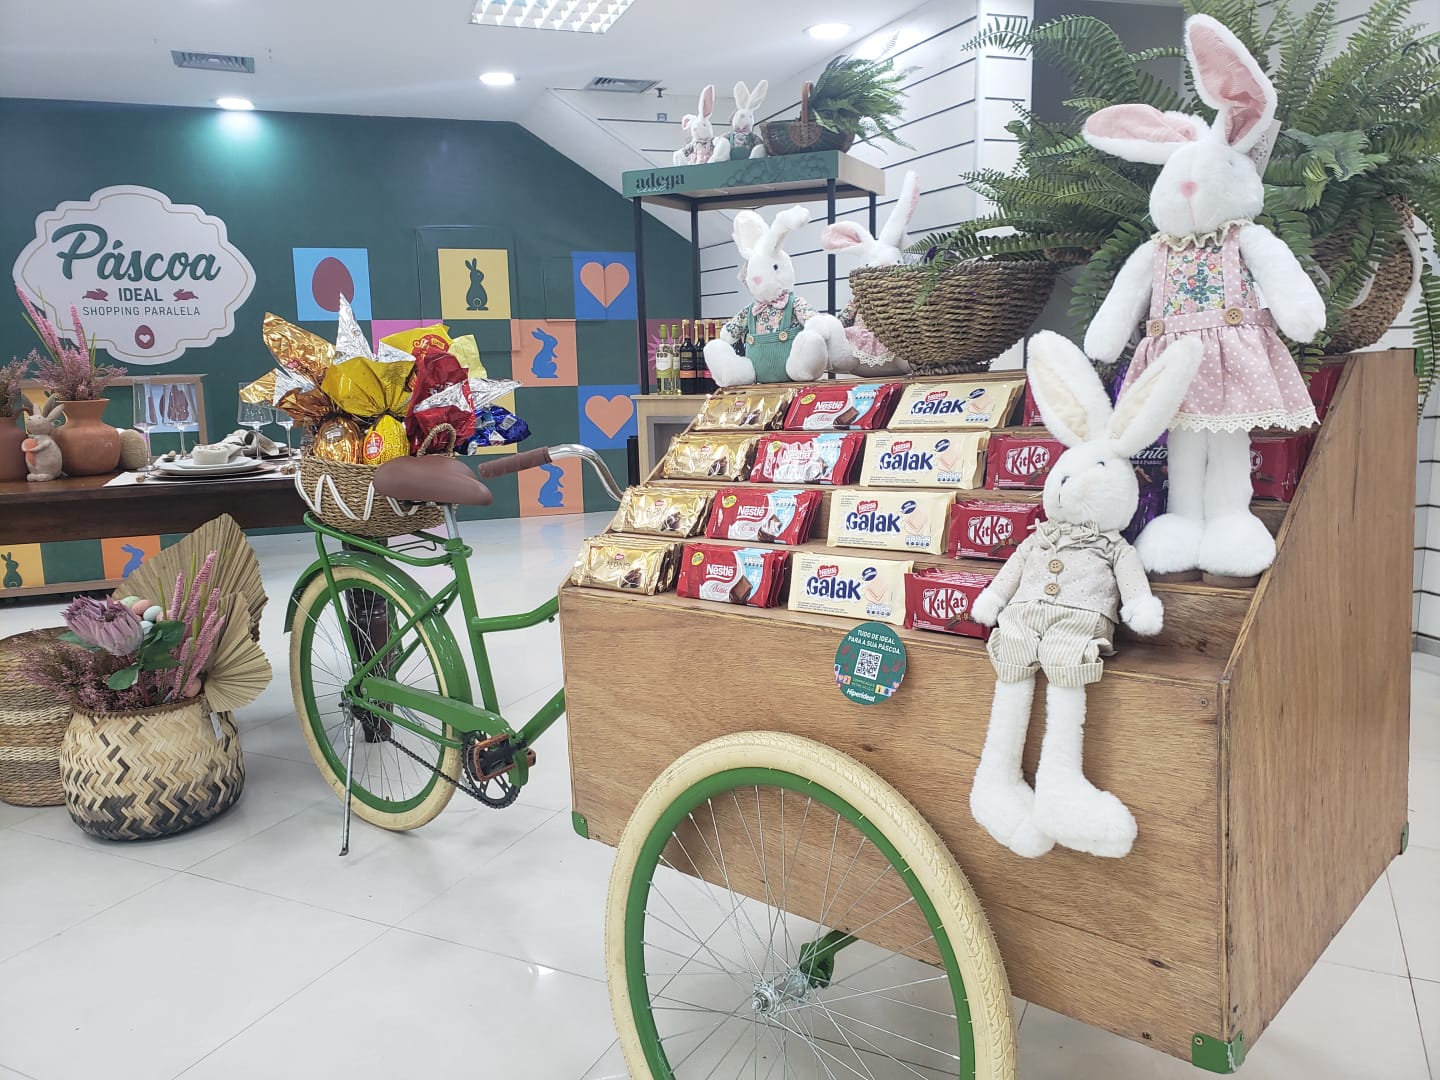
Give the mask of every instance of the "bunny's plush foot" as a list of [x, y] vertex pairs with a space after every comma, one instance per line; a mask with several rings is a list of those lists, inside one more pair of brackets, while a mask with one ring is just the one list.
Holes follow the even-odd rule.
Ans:
[[1199, 555], [1206, 524], [1201, 520], [1167, 512], [1156, 518], [1142, 530], [1134, 545], [1145, 569], [1152, 573], [1173, 573], [1196, 569], [1199, 565]]
[[1020, 764], [1028, 726], [1034, 687], [1034, 678], [1025, 681], [996, 683], [987, 737], [972, 785], [970, 804], [973, 817], [995, 840], [1022, 857], [1034, 858], [1049, 852], [1054, 842], [1034, 827], [1031, 821], [1035, 795], [1022, 776]]
[[751, 361], [738, 355], [723, 341], [717, 340], [709, 343], [704, 350], [704, 357], [709, 370], [717, 385], [724, 387], [755, 383], [755, 371]]
[[1273, 563], [1276, 553], [1275, 541], [1261, 520], [1247, 511], [1213, 518], [1206, 521], [1197, 564], [1200, 569], [1213, 574], [1243, 578], [1260, 574]]
[[1085, 687], [1065, 687], [1052, 684], [1048, 687], [1046, 728], [1036, 780], [1033, 826], [1063, 846], [1100, 857], [1118, 858], [1129, 854], [1138, 831], [1133, 815], [1117, 797], [1094, 787], [1083, 775], [1083, 727], [1085, 716]]

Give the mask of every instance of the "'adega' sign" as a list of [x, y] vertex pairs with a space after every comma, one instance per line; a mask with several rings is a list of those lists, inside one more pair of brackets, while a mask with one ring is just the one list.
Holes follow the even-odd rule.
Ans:
[[243, 254], [228, 241], [224, 222], [193, 205], [174, 205], [163, 192], [137, 186], [113, 186], [96, 191], [87, 202], [66, 202], [36, 218], [36, 238], [22, 251], [14, 266], [14, 281], [32, 297], [38, 297], [61, 326], [69, 325], [70, 306], [78, 307], [86, 331], [115, 358], [144, 366], [178, 358], [187, 348], [208, 345], [234, 330], [234, 312], [246, 301], [254, 285], [254, 270]]

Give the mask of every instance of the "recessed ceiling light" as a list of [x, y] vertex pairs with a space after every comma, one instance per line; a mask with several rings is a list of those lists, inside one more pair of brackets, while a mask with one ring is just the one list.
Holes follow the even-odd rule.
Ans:
[[605, 33], [635, 0], [476, 0], [469, 22], [476, 24], [576, 32]]
[[222, 109], [238, 111], [249, 111], [254, 109], [253, 103], [248, 99], [237, 97], [222, 97], [215, 100], [215, 104]]
[[814, 24], [806, 29], [806, 33], [811, 37], [817, 40], [836, 40], [845, 37], [852, 29], [850, 24], [834, 22]]
[[493, 87], [502, 87], [514, 85], [516, 79], [515, 74], [504, 71], [489, 71], [481, 74], [479, 78], [483, 84]]

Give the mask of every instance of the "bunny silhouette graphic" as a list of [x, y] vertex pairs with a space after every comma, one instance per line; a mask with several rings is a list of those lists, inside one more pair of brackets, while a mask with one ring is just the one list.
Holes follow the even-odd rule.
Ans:
[[563, 480], [564, 476], [563, 470], [559, 466], [552, 464], [544, 464], [539, 467], [547, 473], [547, 479], [540, 488], [537, 498], [540, 506], [547, 509], [560, 508], [564, 506]]
[[4, 560], [5, 570], [3, 581], [3, 587], [9, 589], [23, 587], [23, 579], [19, 571], [19, 562], [13, 558], [13, 552], [5, 552], [0, 558]]
[[469, 259], [465, 265], [470, 274], [471, 279], [466, 298], [467, 309], [473, 311], [483, 311], [488, 310], [488, 296], [483, 284], [485, 274], [480, 270], [476, 259]]
[[549, 380], [558, 378], [558, 366], [555, 359], [555, 354], [559, 339], [537, 326], [530, 335], [542, 344], [532, 360], [530, 373], [536, 378]]
[[140, 566], [145, 557], [145, 551], [125, 543], [121, 548], [129, 557], [121, 572], [121, 577], [126, 578]]

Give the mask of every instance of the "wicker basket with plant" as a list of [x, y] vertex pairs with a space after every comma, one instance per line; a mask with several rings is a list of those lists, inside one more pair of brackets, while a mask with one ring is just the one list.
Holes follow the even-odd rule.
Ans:
[[895, 132], [903, 111], [904, 93], [903, 84], [912, 69], [896, 69], [893, 58], [884, 55], [875, 59], [863, 59], [842, 54], [831, 59], [814, 83], [803, 84], [800, 119], [768, 121], [757, 126], [771, 156], [830, 150], [846, 151], [858, 140], [869, 144], [881, 140], [909, 147]]

